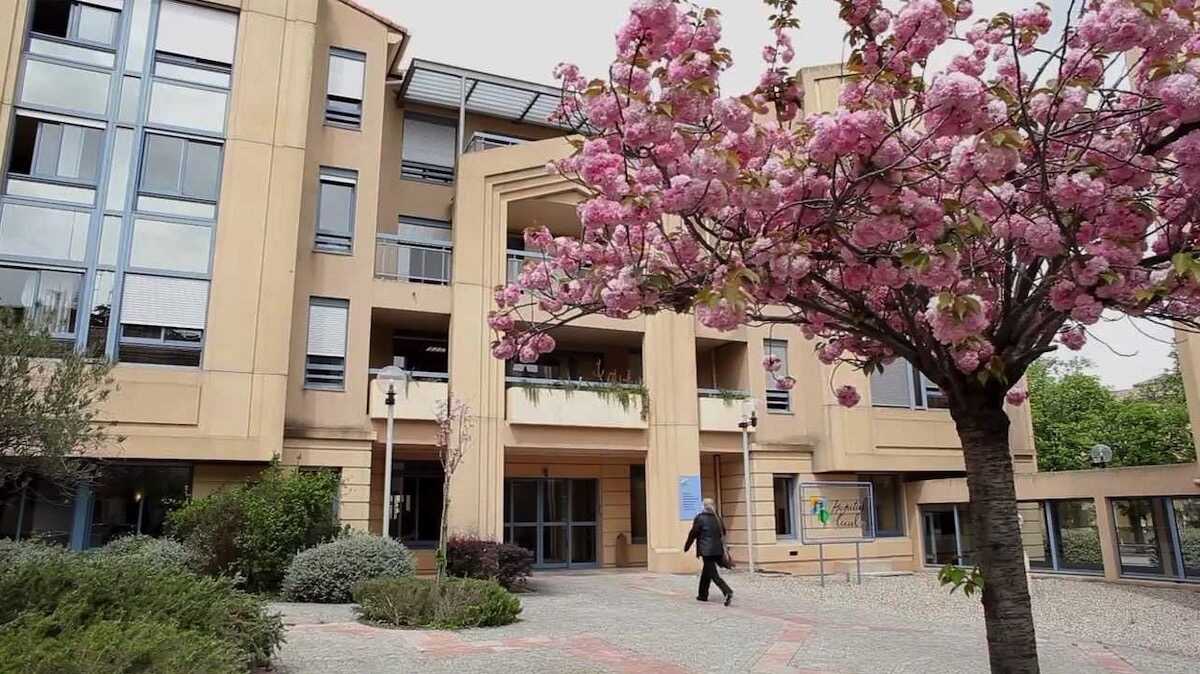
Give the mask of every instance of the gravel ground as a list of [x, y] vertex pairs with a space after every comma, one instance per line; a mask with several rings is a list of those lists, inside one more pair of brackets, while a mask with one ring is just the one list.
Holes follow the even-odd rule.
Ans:
[[[275, 662], [279, 674], [359, 674], [393, 672], [449, 673], [520, 672], [657, 674], [771, 672], [846, 674], [960, 674], [987, 671], [986, 646], [979, 600], [946, 593], [932, 574], [866, 578], [862, 586], [833, 581], [824, 588], [808, 577], [728, 575], [736, 596], [732, 608], [695, 602], [695, 577], [629, 572], [537, 574], [532, 592], [520, 595], [524, 611], [519, 622], [505, 627], [451, 632], [383, 629], [357, 623], [349, 605], [276, 604], [288, 625], [287, 642]], [[1183, 589], [1154, 589], [1063, 579], [1035, 579], [1033, 590], [1043, 674], [1196, 674], [1200, 669], [1200, 594]]]
[[[1183, 588], [1153, 588], [1080, 579], [1034, 577], [1031, 591], [1036, 626], [1040, 634], [1090, 640], [1102, 643], [1143, 648], [1200, 658], [1200, 591]], [[941, 588], [934, 573], [918, 573], [906, 576], [864, 577], [862, 585], [828, 580], [824, 589], [814, 578], [786, 576], [756, 578], [756, 584], [769, 593], [784, 593], [804, 603], [814, 602], [824, 606], [852, 608], [870, 607], [874, 611], [905, 620], [939, 622], [948, 625], [983, 625], [983, 611], [978, 601]]]

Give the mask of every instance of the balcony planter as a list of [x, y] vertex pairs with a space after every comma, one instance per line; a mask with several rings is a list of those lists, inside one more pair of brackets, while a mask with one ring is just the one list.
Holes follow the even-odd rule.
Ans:
[[646, 428], [649, 413], [649, 393], [643, 384], [509, 378], [507, 397], [509, 422], [550, 425]]

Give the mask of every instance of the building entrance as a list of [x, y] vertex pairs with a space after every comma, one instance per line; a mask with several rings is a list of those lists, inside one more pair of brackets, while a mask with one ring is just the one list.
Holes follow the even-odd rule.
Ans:
[[598, 561], [599, 517], [599, 488], [597, 479], [531, 478], [513, 478], [506, 480], [504, 499], [505, 541], [517, 544], [533, 552], [536, 568], [576, 568], [595, 567]]

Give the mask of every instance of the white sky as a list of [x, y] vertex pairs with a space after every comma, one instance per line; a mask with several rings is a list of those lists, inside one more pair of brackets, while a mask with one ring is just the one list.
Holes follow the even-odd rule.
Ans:
[[[587, 76], [603, 76], [614, 49], [613, 36], [629, 8], [629, 0], [511, 0], [504, 2], [469, 0], [445, 0], [415, 3], [404, 0], [357, 0], [409, 28], [412, 36], [407, 55], [553, 85], [552, 70], [559, 61], [577, 63]], [[1079, 355], [1067, 351], [1063, 356], [1082, 355], [1095, 363], [1097, 374], [1109, 385], [1121, 389], [1160, 373], [1168, 364], [1170, 331], [1143, 323], [1136, 326], [1126, 319], [1095, 325], [1093, 333], [1113, 347], [1113, 351], [1093, 338]], [[711, 0], [705, 4], [721, 10], [723, 17], [723, 44], [733, 52], [734, 66], [722, 80], [724, 91], [736, 94], [749, 90], [758, 78], [761, 48], [770, 37], [766, 21], [769, 9], [758, 0]], [[844, 54], [842, 39], [845, 29], [837, 20], [837, 4], [831, 0], [802, 0], [801, 30], [793, 36], [797, 65], [817, 65], [842, 61]], [[976, 16], [1016, 9], [1030, 3], [1006, 0], [975, 0]], [[1053, 0], [1058, 15], [1068, 0]]]

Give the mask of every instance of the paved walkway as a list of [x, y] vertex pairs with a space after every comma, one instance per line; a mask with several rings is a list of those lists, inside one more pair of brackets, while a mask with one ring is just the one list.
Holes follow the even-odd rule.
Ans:
[[[521, 672], [610, 672], [624, 674], [682, 674], [690, 672], [735, 672], [795, 674], [962, 673], [987, 671], [984, 635], [978, 626], [946, 621], [917, 621], [889, 613], [887, 606], [835, 607], [812, 601], [802, 605], [774, 579], [729, 575], [737, 596], [733, 606], [726, 609], [716, 600], [704, 605], [694, 599], [694, 577], [633, 573], [539, 574], [530, 593], [521, 594], [524, 611], [520, 622], [501, 628], [449, 632], [380, 629], [355, 622], [350, 606], [279, 604], [289, 625], [286, 644], [275, 663], [282, 674], [408, 672]], [[1182, 674], [1200, 671], [1200, 661], [1181, 651], [1145, 648], [1134, 644], [1101, 644], [1053, 634], [1039, 634], [1042, 671], [1048, 674]], [[968, 601], [956, 594], [931, 601]], [[871, 578], [868, 583], [888, 583], [888, 578]]]

